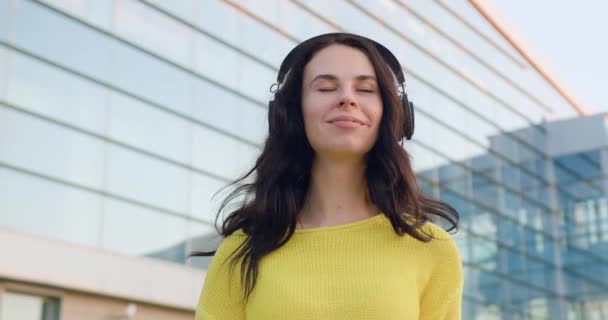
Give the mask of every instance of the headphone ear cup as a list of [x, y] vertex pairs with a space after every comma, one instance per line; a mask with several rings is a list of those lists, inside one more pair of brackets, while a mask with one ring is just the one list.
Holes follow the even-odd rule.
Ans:
[[403, 94], [401, 97], [401, 104], [403, 109], [404, 119], [404, 136], [407, 140], [411, 140], [414, 132], [414, 107], [413, 103], [408, 100], [407, 94]]

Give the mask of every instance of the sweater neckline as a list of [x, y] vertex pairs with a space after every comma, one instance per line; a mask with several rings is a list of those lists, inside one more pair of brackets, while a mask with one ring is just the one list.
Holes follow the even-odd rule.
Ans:
[[384, 213], [380, 213], [370, 217], [352, 222], [348, 223], [331, 226], [326, 226], [310, 228], [300, 229], [294, 230], [295, 234], [312, 233], [326, 232], [338, 230], [342, 230], [365, 225], [380, 219], [385, 216]]

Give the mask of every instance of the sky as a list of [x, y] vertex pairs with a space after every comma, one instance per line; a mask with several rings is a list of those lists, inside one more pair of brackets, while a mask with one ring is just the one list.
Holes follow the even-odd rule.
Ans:
[[515, 34], [529, 47], [531, 52], [555, 77], [574, 97], [580, 101], [593, 113], [608, 112], [608, 0], [485, 0], [490, 2]]

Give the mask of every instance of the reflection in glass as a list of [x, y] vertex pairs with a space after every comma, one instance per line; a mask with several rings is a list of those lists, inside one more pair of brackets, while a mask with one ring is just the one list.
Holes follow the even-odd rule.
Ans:
[[110, 97], [110, 115], [108, 127], [108, 135], [117, 140], [132, 145], [185, 164], [189, 163], [190, 148], [191, 122], [126, 96], [114, 93]]
[[[204, 35], [196, 34], [195, 39], [194, 68], [197, 72], [218, 82], [230, 88], [239, 89], [235, 87], [238, 81], [239, 72], [238, 55], [237, 51], [225, 46], [214, 40]], [[217, 61], [222, 61], [222, 63], [217, 63]], [[253, 61], [248, 62], [253, 64]]]
[[109, 91], [105, 88], [73, 75], [64, 72], [64, 71], [18, 53], [12, 52], [10, 62], [11, 74], [7, 89], [6, 100], [20, 107], [69, 124], [99, 134], [105, 134], [107, 112], [106, 99]]
[[192, 99], [192, 88], [193, 80], [192, 76], [166, 63], [120, 43], [116, 42], [113, 47], [113, 55], [112, 82], [121, 89], [131, 92], [138, 96], [148, 99], [165, 107], [186, 115], [190, 114]]
[[[215, 227], [212, 225], [202, 224], [200, 223], [192, 222], [188, 224], [188, 252], [195, 251], [216, 251], [223, 239], [223, 237], [217, 233]], [[207, 269], [212, 257], [192, 257], [187, 260], [187, 265], [197, 268], [203, 269]]]
[[213, 197], [218, 191], [229, 183], [228, 181], [221, 181], [210, 177], [195, 173], [191, 173], [192, 184], [191, 207], [191, 216], [198, 219], [211, 223], [215, 223], [215, 219], [220, 203], [227, 194], [227, 190], [226, 189], [221, 192], [214, 198]]
[[114, 16], [114, 32], [122, 38], [126, 38], [131, 42], [139, 45], [184, 67], [190, 68], [192, 64], [192, 59], [193, 31], [187, 27], [142, 3], [131, 0], [115, 1]]
[[8, 51], [2, 46], [0, 46], [0, 101], [4, 101], [6, 94], [6, 89], [7, 73], [8, 67], [7, 69], [6, 61], [9, 59], [4, 58], [8, 55]]
[[4, 108], [5, 121], [0, 128], [0, 135], [3, 139], [0, 145], [0, 161], [21, 168], [93, 188], [100, 189], [102, 182], [103, 158], [104, 145], [102, 141], [50, 122], [4, 107], [0, 103], [0, 108]]
[[194, 102], [192, 116], [198, 120], [206, 123], [247, 140], [261, 145], [266, 137], [267, 133], [267, 109], [226, 91], [217, 86], [206, 82], [201, 81], [196, 83], [194, 94]]
[[[0, 1], [0, 40], [5, 41], [8, 39], [8, 32], [9, 28], [10, 18], [9, 14], [11, 13], [11, 1]], [[0, 46], [0, 51], [3, 50]], [[0, 58], [2, 56], [1, 52], [0, 54]]]
[[112, 23], [112, 15], [113, 3], [112, 1], [98, 0], [81, 0], [77, 1], [71, 0], [42, 0], [45, 2], [61, 10], [99, 27], [103, 29], [110, 30]]
[[187, 213], [189, 187], [188, 178], [188, 172], [184, 169], [167, 162], [153, 158], [143, 154], [117, 146], [110, 145], [108, 150], [106, 186], [108, 191], [119, 196], [124, 197], [182, 214]]
[[99, 33], [31, 1], [16, 1], [16, 10], [14, 18], [13, 41], [17, 46], [65, 66], [74, 69], [101, 80], [106, 81], [110, 78], [110, 53], [112, 40]]
[[287, 2], [281, 1], [280, 4], [281, 8], [280, 12], [279, 27], [299, 39], [307, 39], [313, 36], [336, 31], [331, 27], [318, 19], [306, 11], [297, 6], [291, 1]]
[[151, 257], [183, 264], [185, 260], [186, 220], [161, 212], [148, 209], [112, 199], [106, 198], [103, 231], [103, 248], [131, 255]]
[[232, 139], [221, 134], [203, 127], [198, 127], [194, 129], [193, 144], [193, 166], [199, 169], [211, 172], [230, 180], [235, 178], [242, 172], [250, 167], [260, 151], [256, 147], [250, 146], [242, 142]]
[[99, 195], [51, 181], [41, 177], [32, 176], [5, 168], [0, 168], [0, 225], [17, 231], [31, 233], [35, 235], [87, 245], [98, 245], [99, 229], [101, 222], [101, 199]]

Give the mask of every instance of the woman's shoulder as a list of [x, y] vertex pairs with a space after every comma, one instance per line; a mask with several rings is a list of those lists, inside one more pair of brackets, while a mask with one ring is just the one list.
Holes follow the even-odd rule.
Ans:
[[247, 234], [242, 230], [244, 229], [240, 228], [238, 229], [228, 236], [227, 235], [227, 239], [229, 237], [236, 238], [247, 237]]
[[423, 233], [433, 238], [433, 240], [452, 240], [453, 242], [453, 238], [451, 234], [442, 227], [430, 221], [425, 222], [420, 228]]
[[422, 243], [423, 245], [433, 259], [437, 263], [460, 264], [461, 258], [457, 244], [453, 236], [441, 226], [429, 221], [420, 227], [422, 232], [432, 238], [430, 241]]
[[247, 238], [247, 236], [242, 229], [239, 229], [226, 236], [221, 242], [216, 252], [216, 256], [226, 256], [230, 255], [241, 246], [241, 245]]

